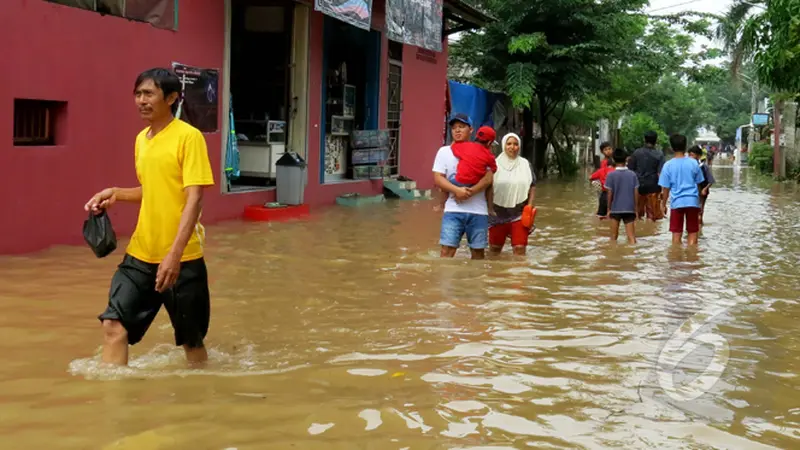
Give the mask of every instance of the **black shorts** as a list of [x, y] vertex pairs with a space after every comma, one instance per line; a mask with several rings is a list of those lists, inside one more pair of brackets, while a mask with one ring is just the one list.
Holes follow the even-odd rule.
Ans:
[[128, 344], [133, 345], [141, 341], [163, 304], [168, 312], [174, 331], [176, 345], [194, 348], [202, 347], [209, 326], [210, 314], [210, 297], [206, 266], [203, 258], [182, 263], [179, 276], [173, 288], [163, 293], [155, 292], [155, 286], [158, 264], [146, 263], [126, 254], [111, 282], [108, 308], [99, 316], [100, 320], [116, 320], [121, 322], [128, 334]]
[[639, 188], [639, 194], [642, 195], [647, 195], [661, 193], [662, 189], [659, 185], [655, 184], [657, 185], [641, 185]]
[[637, 217], [635, 213], [627, 213], [617, 214], [611, 213], [610, 216], [612, 220], [623, 222], [626, 224], [629, 224], [635, 222], [636, 218]]

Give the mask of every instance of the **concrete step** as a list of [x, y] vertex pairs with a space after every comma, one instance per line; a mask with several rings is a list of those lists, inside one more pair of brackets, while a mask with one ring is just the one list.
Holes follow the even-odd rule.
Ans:
[[400, 181], [393, 179], [384, 179], [384, 187], [390, 191], [403, 190], [411, 190], [416, 189], [416, 181]]
[[411, 181], [384, 180], [384, 192], [387, 196], [407, 200], [423, 200], [430, 199], [432, 192], [430, 189], [426, 190], [421, 190], [416, 188], [416, 182]]
[[355, 194], [353, 195], [346, 195], [340, 196], [336, 198], [336, 204], [341, 206], [352, 207], [357, 207], [376, 204], [381, 203], [385, 201], [384, 195], [370, 196], [363, 196], [359, 194]]

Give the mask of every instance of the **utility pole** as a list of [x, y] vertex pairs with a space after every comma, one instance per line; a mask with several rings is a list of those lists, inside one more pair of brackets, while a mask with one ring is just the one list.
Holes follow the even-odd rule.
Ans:
[[755, 82], [751, 80], [751, 106], [750, 125], [750, 129], [748, 135], [748, 152], [752, 151], [753, 146], [755, 139], [755, 135], [756, 129], [753, 120], [754, 120], [754, 116], [757, 112], [757, 92]]
[[785, 178], [785, 166], [781, 149], [781, 112], [782, 100], [776, 100], [773, 107], [774, 117], [774, 168], [774, 176], [780, 178]]

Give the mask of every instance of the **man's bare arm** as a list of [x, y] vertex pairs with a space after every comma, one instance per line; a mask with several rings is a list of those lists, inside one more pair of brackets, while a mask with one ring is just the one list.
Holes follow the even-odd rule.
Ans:
[[181, 217], [178, 233], [169, 252], [180, 257], [193, 234], [202, 209], [203, 196], [204, 190], [204, 186], [190, 186], [185, 189], [186, 204]]
[[494, 173], [488, 169], [483, 178], [475, 185], [469, 189], [473, 195], [484, 191], [490, 187], [493, 183]]
[[463, 188], [456, 186], [450, 182], [444, 174], [437, 172], [433, 172], [435, 185], [444, 191], [451, 194], [456, 194], [460, 192]]
[[142, 201], [142, 188], [140, 185], [139, 187], [129, 188], [123, 188], [115, 187], [111, 188], [117, 201], [121, 201], [137, 203]]

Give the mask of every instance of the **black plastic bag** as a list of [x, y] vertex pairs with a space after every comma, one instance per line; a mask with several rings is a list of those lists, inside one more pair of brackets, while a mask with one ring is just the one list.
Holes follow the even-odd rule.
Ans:
[[86, 242], [98, 258], [102, 258], [113, 252], [117, 247], [117, 240], [109, 217], [105, 211], [98, 215], [89, 212], [89, 218], [84, 222], [83, 229], [83, 234]]

